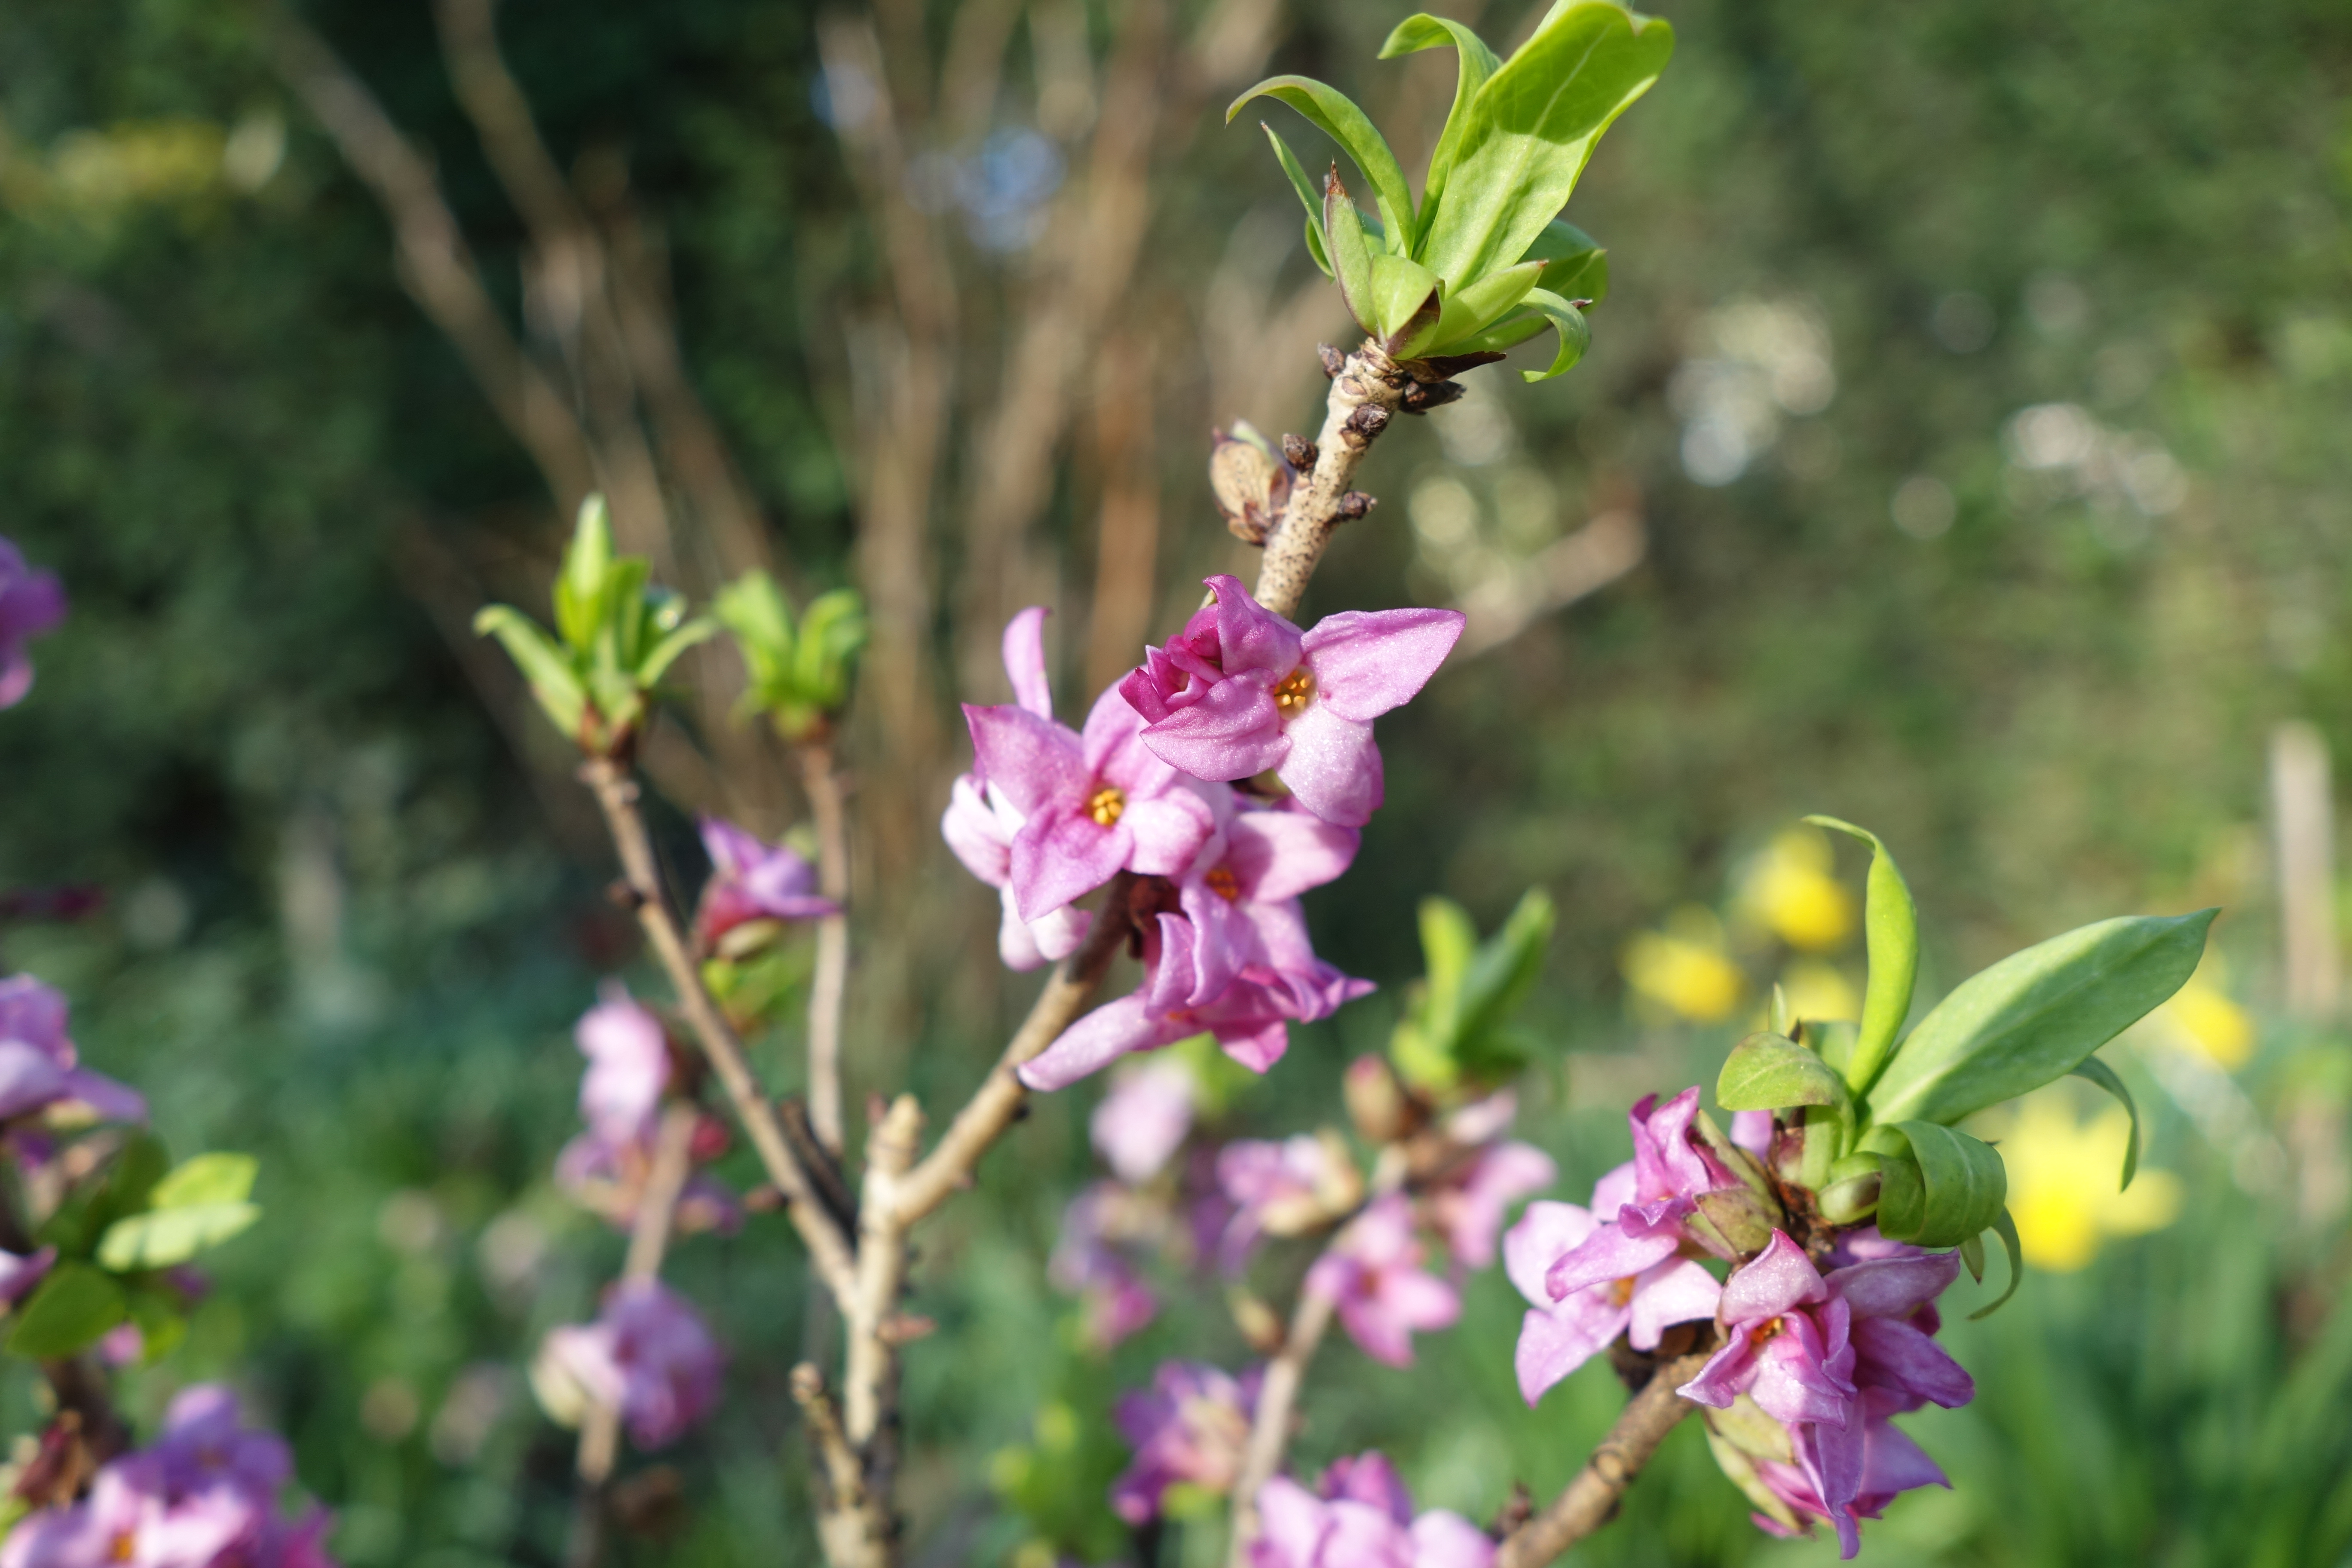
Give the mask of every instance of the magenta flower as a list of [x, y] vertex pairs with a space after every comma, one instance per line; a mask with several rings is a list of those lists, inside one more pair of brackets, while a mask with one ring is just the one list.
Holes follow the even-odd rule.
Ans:
[[1250, 1568], [1490, 1568], [1496, 1549], [1494, 1542], [1467, 1520], [1449, 1510], [1431, 1510], [1413, 1517], [1411, 1498], [1383, 1456], [1369, 1452], [1354, 1460], [1336, 1460], [1325, 1476], [1320, 1497], [1285, 1477], [1275, 1477], [1258, 1492], [1261, 1534], [1250, 1544]]
[[1769, 1415], [1791, 1426], [1812, 1424], [1845, 1428], [1858, 1393], [1852, 1378], [1855, 1354], [1850, 1343], [1851, 1307], [1833, 1293], [1805, 1253], [1778, 1229], [1761, 1255], [1734, 1272], [1723, 1289], [1717, 1312], [1727, 1341], [1699, 1374], [1678, 1392], [1696, 1403], [1725, 1409], [1743, 1392]]
[[1360, 1179], [1342, 1151], [1314, 1136], [1299, 1134], [1282, 1142], [1236, 1140], [1218, 1152], [1215, 1172], [1218, 1186], [1234, 1207], [1218, 1250], [1220, 1263], [1229, 1273], [1240, 1273], [1262, 1235], [1292, 1236], [1347, 1210], [1361, 1194]]
[[1271, 770], [1307, 808], [1328, 822], [1360, 826], [1383, 799], [1382, 771], [1370, 721], [1415, 696], [1453, 648], [1465, 620], [1451, 610], [1420, 609], [1334, 614], [1307, 632], [1255, 603], [1236, 578], [1221, 574], [1205, 580], [1214, 596], [1165, 647], [1147, 649], [1146, 663], [1121, 680], [1118, 689], [1147, 721], [1143, 741], [1163, 761], [1203, 781], [1234, 781]]
[[1248, 1437], [1255, 1396], [1255, 1379], [1236, 1380], [1213, 1364], [1169, 1360], [1159, 1367], [1149, 1389], [1122, 1394], [1115, 1409], [1115, 1421], [1135, 1457], [1114, 1483], [1109, 1498], [1114, 1510], [1129, 1524], [1140, 1526], [1158, 1517], [1168, 1489], [1180, 1483], [1218, 1495], [1230, 1489], [1238, 1473]]
[[1460, 1300], [1454, 1285], [1420, 1268], [1424, 1251], [1413, 1233], [1411, 1207], [1401, 1194], [1391, 1194], [1376, 1200], [1351, 1223], [1309, 1269], [1304, 1288], [1335, 1300], [1339, 1321], [1358, 1345], [1376, 1359], [1398, 1368], [1412, 1364], [1411, 1334], [1449, 1327], [1459, 1318]]
[[235, 1394], [225, 1384], [194, 1384], [176, 1394], [166, 1409], [163, 1432], [149, 1451], [160, 1465], [169, 1495], [191, 1495], [216, 1486], [227, 1485], [261, 1502], [273, 1503], [293, 1472], [290, 1453], [283, 1438], [272, 1432], [244, 1426]]
[[[1756, 1457], [1749, 1459], [1759, 1480], [1794, 1513], [1830, 1522], [1839, 1532], [1843, 1555], [1851, 1559], [1859, 1549], [1858, 1520], [1881, 1518], [1885, 1506], [1902, 1491], [1930, 1485], [1950, 1487], [1949, 1479], [1933, 1459], [1886, 1417], [1891, 1413], [1878, 1389], [1864, 1388], [1862, 1402], [1864, 1415], [1859, 1476], [1848, 1479], [1855, 1492], [1849, 1502], [1835, 1507], [1822, 1499], [1822, 1457], [1818, 1437], [1809, 1429], [1790, 1429], [1794, 1459], [1790, 1463]], [[1750, 1514], [1753, 1521], [1769, 1533], [1784, 1536], [1793, 1533], [1761, 1512]]]
[[1699, 1089], [1694, 1086], [1661, 1107], [1655, 1096], [1644, 1097], [1629, 1114], [1635, 1159], [1595, 1186], [1595, 1226], [1583, 1241], [1553, 1263], [1547, 1283], [1552, 1300], [1563, 1300], [1598, 1283], [1633, 1278], [1675, 1256], [1694, 1237], [1680, 1222], [1696, 1211], [1698, 1194], [1737, 1183], [1692, 1141], [1689, 1131], [1698, 1110]]
[[62, 994], [28, 974], [0, 981], [0, 1120], [11, 1120], [62, 1104], [84, 1105], [105, 1121], [144, 1121], [148, 1111], [142, 1096], [124, 1084], [80, 1067], [77, 1051], [67, 1033], [68, 1005]]
[[580, 1018], [575, 1029], [575, 1043], [589, 1061], [580, 1090], [580, 1114], [592, 1131], [616, 1140], [635, 1139], [649, 1134], [672, 1073], [667, 1034], [658, 1016], [633, 1000], [619, 981], [607, 981], [600, 989], [601, 1002]]
[[[1121, 869], [1171, 877], [1184, 869], [1215, 825], [1210, 806], [1191, 783], [1145, 748], [1139, 738], [1142, 721], [1113, 689], [1097, 700], [1081, 735], [1054, 721], [1043, 670], [1042, 610], [1031, 609], [1015, 617], [1004, 635], [1006, 666], [1019, 700], [1015, 705], [964, 708], [975, 748], [974, 783], [999, 795], [1019, 823], [1008, 847], [1007, 876], [1017, 917], [1031, 923], [1106, 882]], [[950, 832], [950, 844], [976, 827], [970, 820]]]
[[702, 890], [695, 921], [696, 935], [707, 947], [737, 927], [756, 920], [806, 921], [840, 913], [840, 906], [817, 893], [817, 870], [808, 860], [788, 847], [768, 844], [739, 826], [709, 816], [700, 821], [700, 837], [713, 869]]
[[1114, 1183], [1097, 1182], [1084, 1190], [1065, 1207], [1060, 1234], [1048, 1266], [1048, 1279], [1057, 1289], [1080, 1299], [1083, 1331], [1089, 1344], [1109, 1350], [1150, 1324], [1158, 1314], [1160, 1300], [1116, 1242], [1133, 1238], [1139, 1230], [1131, 1195]]
[[717, 1407], [720, 1395], [726, 1358], [688, 1301], [656, 1280], [624, 1280], [608, 1290], [596, 1321], [587, 1325], [564, 1325], [549, 1331], [532, 1375], [542, 1399], [559, 1417], [580, 1413], [588, 1404], [618, 1411], [641, 1450], [668, 1446]]
[[1136, 1186], [1159, 1173], [1183, 1142], [1192, 1125], [1197, 1090], [1192, 1072], [1181, 1061], [1161, 1058], [1121, 1074], [1090, 1119], [1092, 1145], [1121, 1181]]
[[1559, 1259], [1581, 1246], [1601, 1226], [1595, 1214], [1609, 1211], [1631, 1181], [1630, 1167], [1620, 1167], [1596, 1186], [1591, 1211], [1566, 1203], [1535, 1202], [1502, 1241], [1507, 1275], [1532, 1305], [1525, 1316], [1514, 1359], [1521, 1394], [1529, 1405], [1623, 1333], [1635, 1351], [1655, 1350], [1666, 1327], [1714, 1316], [1722, 1287], [1700, 1264], [1671, 1254], [1629, 1276], [1592, 1283], [1554, 1299], [1547, 1281]]
[[1479, 1150], [1461, 1170], [1429, 1194], [1425, 1201], [1428, 1216], [1446, 1242], [1452, 1259], [1461, 1268], [1477, 1270], [1491, 1267], [1496, 1258], [1496, 1241], [1510, 1205], [1550, 1187], [1558, 1178], [1557, 1166], [1550, 1157], [1528, 1143], [1504, 1141]]
[[1010, 968], [1023, 972], [1066, 956], [1080, 945], [1092, 920], [1091, 911], [1066, 904], [1031, 921], [1021, 919], [1012, 884], [1011, 850], [1024, 820], [1000, 790], [984, 785], [974, 773], [958, 777], [951, 789], [950, 803], [942, 819], [942, 834], [951, 849], [973, 875], [999, 891], [1002, 908], [998, 947], [1003, 962]]
[[26, 1295], [47, 1276], [58, 1255], [55, 1247], [44, 1247], [28, 1255], [17, 1255], [0, 1250], [0, 1303], [14, 1303]]
[[16, 544], [0, 537], [0, 708], [13, 707], [28, 694], [35, 678], [26, 643], [54, 629], [67, 615], [67, 600], [60, 583], [53, 574], [30, 568]]
[[1161, 913], [1144, 936], [1145, 981], [1137, 992], [1090, 1011], [1017, 1074], [1032, 1089], [1053, 1090], [1080, 1080], [1125, 1055], [1168, 1045], [1204, 1033], [1213, 1034], [1229, 1057], [1255, 1071], [1263, 1073], [1286, 1051], [1288, 1022], [1318, 1020], [1372, 989], [1370, 983], [1347, 976], [1316, 958], [1306, 945], [1303, 928], [1270, 953], [1272, 963], [1249, 965], [1216, 998], [1201, 1005], [1191, 1000], [1197, 976], [1193, 928], [1181, 916]]
[[1178, 880], [1180, 906], [1193, 927], [1194, 982], [1191, 1001], [1206, 1001], [1221, 994], [1239, 974], [1253, 967], [1298, 974], [1314, 963], [1298, 895], [1339, 878], [1350, 865], [1361, 838], [1355, 829], [1333, 826], [1298, 809], [1221, 810], [1219, 823]]
[[221, 1485], [177, 1500], [168, 1500], [161, 1466], [152, 1456], [134, 1455], [109, 1464], [99, 1470], [88, 1497], [77, 1504], [34, 1512], [16, 1527], [0, 1551], [0, 1568], [207, 1568], [260, 1525], [264, 1511], [234, 1487]]

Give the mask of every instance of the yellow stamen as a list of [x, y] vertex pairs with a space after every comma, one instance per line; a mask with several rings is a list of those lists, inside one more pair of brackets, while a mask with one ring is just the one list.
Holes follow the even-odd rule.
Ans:
[[1229, 903], [1238, 902], [1242, 894], [1237, 877], [1226, 867], [1219, 866], [1207, 873], [1203, 879], [1208, 887]]
[[1611, 1288], [1611, 1301], [1613, 1306], [1623, 1307], [1629, 1302], [1635, 1290], [1635, 1277], [1624, 1277], [1614, 1281]]
[[1113, 826], [1121, 819], [1126, 805], [1124, 791], [1115, 785], [1104, 785], [1094, 792], [1087, 799], [1086, 808], [1088, 816], [1099, 826], [1106, 828]]
[[1311, 701], [1315, 693], [1315, 682], [1311, 672], [1302, 664], [1275, 688], [1273, 693], [1279, 712], [1286, 717], [1294, 715]]

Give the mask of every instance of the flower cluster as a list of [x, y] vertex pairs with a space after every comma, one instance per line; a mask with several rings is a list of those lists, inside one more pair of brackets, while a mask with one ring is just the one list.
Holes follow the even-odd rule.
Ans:
[[617, 1412], [639, 1448], [655, 1450], [673, 1442], [716, 1409], [720, 1394], [726, 1357], [688, 1300], [654, 1279], [625, 1279], [608, 1289], [596, 1321], [586, 1325], [564, 1325], [550, 1331], [531, 1370], [532, 1388], [551, 1415], [568, 1425], [577, 1425], [591, 1405]]
[[1250, 1568], [1360, 1568], [1370, 1563], [1388, 1568], [1488, 1568], [1495, 1559], [1496, 1542], [1468, 1520], [1449, 1510], [1433, 1510], [1415, 1515], [1412, 1497], [1385, 1457], [1375, 1451], [1332, 1462], [1315, 1491], [1282, 1476], [1268, 1480], [1256, 1498], [1263, 1529], [1250, 1547]]
[[[1780, 1224], [1751, 1232], [1755, 1217], [1780, 1218], [1755, 1161], [1770, 1135], [1770, 1116], [1741, 1116], [1726, 1140], [1704, 1122], [1696, 1087], [1663, 1105], [1644, 1099], [1630, 1115], [1635, 1158], [1600, 1179], [1590, 1206], [1536, 1202], [1503, 1241], [1507, 1273], [1529, 1301], [1516, 1354], [1520, 1388], [1529, 1403], [1622, 1335], [1634, 1352], [1657, 1352], [1675, 1325], [1711, 1322], [1721, 1346], [1680, 1394], [1706, 1407], [1711, 1443], [1720, 1464], [1758, 1506], [1757, 1523], [1776, 1533], [1794, 1534], [1818, 1521], [1831, 1524], [1847, 1558], [1859, 1551], [1859, 1520], [1876, 1517], [1897, 1492], [1946, 1480], [1942, 1472], [1889, 1418], [1929, 1404], [1957, 1407], [1973, 1397], [1972, 1380], [1932, 1338], [1940, 1324], [1933, 1302], [1959, 1273], [1959, 1255], [1886, 1241], [1871, 1226], [1820, 1232], [1810, 1253]], [[1733, 1266], [1720, 1282], [1704, 1258]]]
[[143, 1123], [148, 1112], [143, 1096], [122, 1083], [82, 1067], [68, 1031], [68, 1004], [61, 994], [32, 976], [20, 974], [0, 982], [0, 1121], [48, 1113], [80, 1121], [89, 1119]]
[[278, 1497], [291, 1475], [291, 1457], [282, 1438], [242, 1426], [234, 1396], [224, 1387], [206, 1384], [184, 1389], [168, 1407], [163, 1432], [152, 1446], [112, 1460], [99, 1469], [83, 1500], [36, 1511], [19, 1523], [0, 1550], [0, 1568], [333, 1568], [322, 1543], [331, 1518], [314, 1506], [289, 1519], [279, 1512]]
[[[634, 1223], [653, 1167], [656, 1131], [665, 1097], [673, 1088], [677, 1068], [660, 1017], [632, 999], [619, 982], [607, 983], [600, 1003], [579, 1019], [574, 1039], [588, 1061], [578, 1100], [585, 1130], [562, 1149], [556, 1166], [557, 1182], [579, 1204], [625, 1231]], [[740, 1220], [740, 1205], [733, 1194], [706, 1173], [692, 1174], [677, 1203], [677, 1222], [684, 1230], [732, 1230]], [[724, 1129], [716, 1121], [708, 1121], [697, 1130], [697, 1153], [709, 1158], [723, 1147]]]
[[1054, 720], [1042, 644], [1043, 609], [1025, 610], [1007, 626], [1003, 651], [1016, 702], [966, 709], [976, 767], [956, 783], [941, 830], [973, 874], [1002, 892], [1001, 953], [1009, 965], [1024, 968], [1074, 952], [1094, 918], [1073, 903], [1125, 871], [1152, 881], [1126, 912], [1139, 931], [1146, 978], [1137, 992], [1096, 1009], [1020, 1071], [1031, 1089], [1064, 1088], [1121, 1056], [1209, 1032], [1235, 1060], [1262, 1072], [1285, 1052], [1289, 1022], [1318, 1020], [1370, 988], [1315, 957], [1297, 896], [1342, 874], [1357, 851], [1358, 830], [1381, 801], [1381, 772], [1370, 721], [1415, 695], [1449, 652], [1464, 623], [1454, 611], [1415, 610], [1332, 616], [1307, 632], [1255, 603], [1235, 578], [1208, 578], [1213, 600], [1168, 645], [1097, 700], [1078, 732]]

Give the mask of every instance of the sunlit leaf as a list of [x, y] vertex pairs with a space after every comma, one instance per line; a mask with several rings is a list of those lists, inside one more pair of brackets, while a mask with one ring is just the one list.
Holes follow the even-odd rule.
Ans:
[[1444, 297], [1435, 334], [1427, 347], [1438, 352], [1475, 333], [1517, 306], [1535, 284], [1543, 268], [1541, 263], [1530, 262], [1486, 275], [1461, 290]]
[[2023, 1260], [2021, 1243], [2012, 1217], [2004, 1206], [1990, 1227], [2002, 1240], [2009, 1262], [2009, 1281], [2001, 1295], [1987, 1305], [1969, 1314], [1969, 1321], [1979, 1321], [1989, 1316], [2008, 1301], [2016, 1292], [2021, 1281]]
[[2095, 1055], [2084, 1058], [2072, 1069], [2072, 1074], [2099, 1086], [2122, 1103], [2129, 1118], [2129, 1131], [2122, 1165], [2119, 1190], [2127, 1190], [2136, 1174], [2142, 1140], [2140, 1121], [2135, 1099], [2122, 1080], [2105, 1062]]
[[237, 1204], [248, 1199], [258, 1171], [257, 1160], [249, 1155], [234, 1152], [211, 1152], [190, 1158], [154, 1184], [146, 1206], [156, 1209], [184, 1207], [213, 1204]]
[[1543, 261], [1544, 267], [1537, 285], [1569, 300], [1587, 300], [1596, 303], [1605, 299], [1610, 286], [1606, 253], [1585, 231], [1557, 218], [1545, 226], [1519, 259]]
[[[1982, 1231], [2004, 1207], [2007, 1177], [1998, 1152], [1977, 1139], [1936, 1122], [1914, 1121], [1873, 1129], [1863, 1137], [1863, 1149], [1885, 1155], [1878, 1228], [1888, 1237], [1928, 1247], [1951, 1247]], [[1896, 1193], [1895, 1172], [1905, 1164], [1905, 1154], [1918, 1172], [1919, 1188], [1916, 1207], [1908, 1192]]]
[[1387, 235], [1393, 245], [1406, 243], [1412, 234], [1413, 206], [1407, 182], [1389, 145], [1363, 112], [1345, 95], [1321, 82], [1299, 76], [1276, 76], [1256, 84], [1234, 101], [1225, 114], [1228, 124], [1245, 104], [1261, 96], [1271, 96], [1291, 106], [1340, 145], [1371, 184]]
[[1673, 50], [1673, 29], [1663, 20], [1641, 17], [1604, 0], [1592, 0], [1558, 11], [1485, 82], [1468, 107], [1444, 195], [1419, 247], [1419, 258], [1454, 287], [1517, 260], [1566, 204], [1597, 141], [1608, 125], [1654, 83]]
[[2195, 972], [2216, 910], [2173, 917], [2126, 917], [2079, 928], [2004, 959], [1958, 986], [1915, 1027], [1868, 1097], [1871, 1114], [1881, 1121], [1918, 1120], [1948, 1123], [2065, 1076], [2100, 1047], [2170, 996]]
[[258, 1219], [261, 1210], [250, 1202], [207, 1203], [154, 1210], [115, 1222], [100, 1239], [96, 1257], [105, 1268], [119, 1272], [167, 1268], [187, 1261], [202, 1251], [240, 1234]]
[[1333, 274], [1348, 309], [1359, 326], [1368, 333], [1378, 333], [1380, 328], [1372, 285], [1374, 255], [1365, 242], [1360, 213], [1340, 182], [1335, 164], [1326, 177], [1323, 202], [1323, 228]]
[[1460, 22], [1419, 13], [1405, 19], [1393, 29], [1381, 49], [1379, 58], [1386, 59], [1451, 43], [1458, 51], [1458, 72], [1454, 100], [1429, 164], [1412, 237], [1415, 244], [1433, 222], [1455, 161], [1467, 120], [1467, 109], [1480, 88], [1501, 64], [1496, 55], [1467, 26]]
[[1843, 833], [1870, 847], [1873, 855], [1866, 883], [1865, 926], [1868, 978], [1853, 1053], [1845, 1069], [1848, 1082], [1858, 1094], [1866, 1092], [1884, 1068], [1910, 1007], [1916, 975], [1918, 950], [1916, 909], [1906, 884], [1889, 851], [1874, 834], [1831, 816], [1815, 815], [1803, 818], [1807, 823]]
[[1748, 1036], [1733, 1047], [1718, 1077], [1715, 1096], [1718, 1104], [1728, 1110], [1763, 1110], [1806, 1105], [1836, 1105], [1846, 1098], [1843, 1081], [1817, 1056], [1785, 1037], [1766, 1032]]
[[1376, 254], [1371, 257], [1370, 300], [1374, 314], [1374, 331], [1391, 357], [1402, 359], [1416, 356], [1432, 343], [1442, 315], [1443, 297], [1436, 276], [1416, 263], [1393, 254]]
[[525, 677], [534, 697], [551, 721], [568, 739], [579, 736], [586, 706], [586, 693], [570, 656], [539, 626], [512, 606], [495, 605], [481, 609], [473, 622], [477, 634], [495, 636]]
[[1532, 384], [1558, 376], [1577, 364], [1590, 345], [1590, 328], [1581, 310], [1569, 301], [1543, 289], [1529, 289], [1524, 301], [1558, 330], [1559, 339], [1555, 360], [1547, 370], [1521, 372], [1524, 380]]

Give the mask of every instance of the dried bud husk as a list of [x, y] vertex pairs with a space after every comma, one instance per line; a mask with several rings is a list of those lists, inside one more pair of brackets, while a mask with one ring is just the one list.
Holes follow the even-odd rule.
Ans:
[[1213, 497], [1232, 532], [1248, 542], [1260, 545], [1278, 521], [1287, 503], [1294, 479], [1292, 468], [1263, 436], [1243, 420], [1235, 423], [1232, 434], [1213, 430], [1213, 447], [1209, 468]]
[[1717, 1189], [1697, 1195], [1697, 1206], [1718, 1233], [1741, 1257], [1751, 1257], [1761, 1252], [1769, 1242], [1773, 1232], [1786, 1223], [1780, 1204], [1743, 1186]]
[[1765, 1483], [1756, 1470], [1756, 1460], [1765, 1459], [1785, 1464], [1793, 1462], [1793, 1452], [1786, 1428], [1741, 1394], [1731, 1409], [1702, 1411], [1709, 1447], [1722, 1471], [1763, 1515], [1790, 1534], [1802, 1533], [1805, 1522]]
[[1228, 1291], [1228, 1303], [1235, 1325], [1254, 1352], [1270, 1356], [1281, 1348], [1286, 1336], [1282, 1319], [1267, 1302], [1244, 1287], [1236, 1285]]

